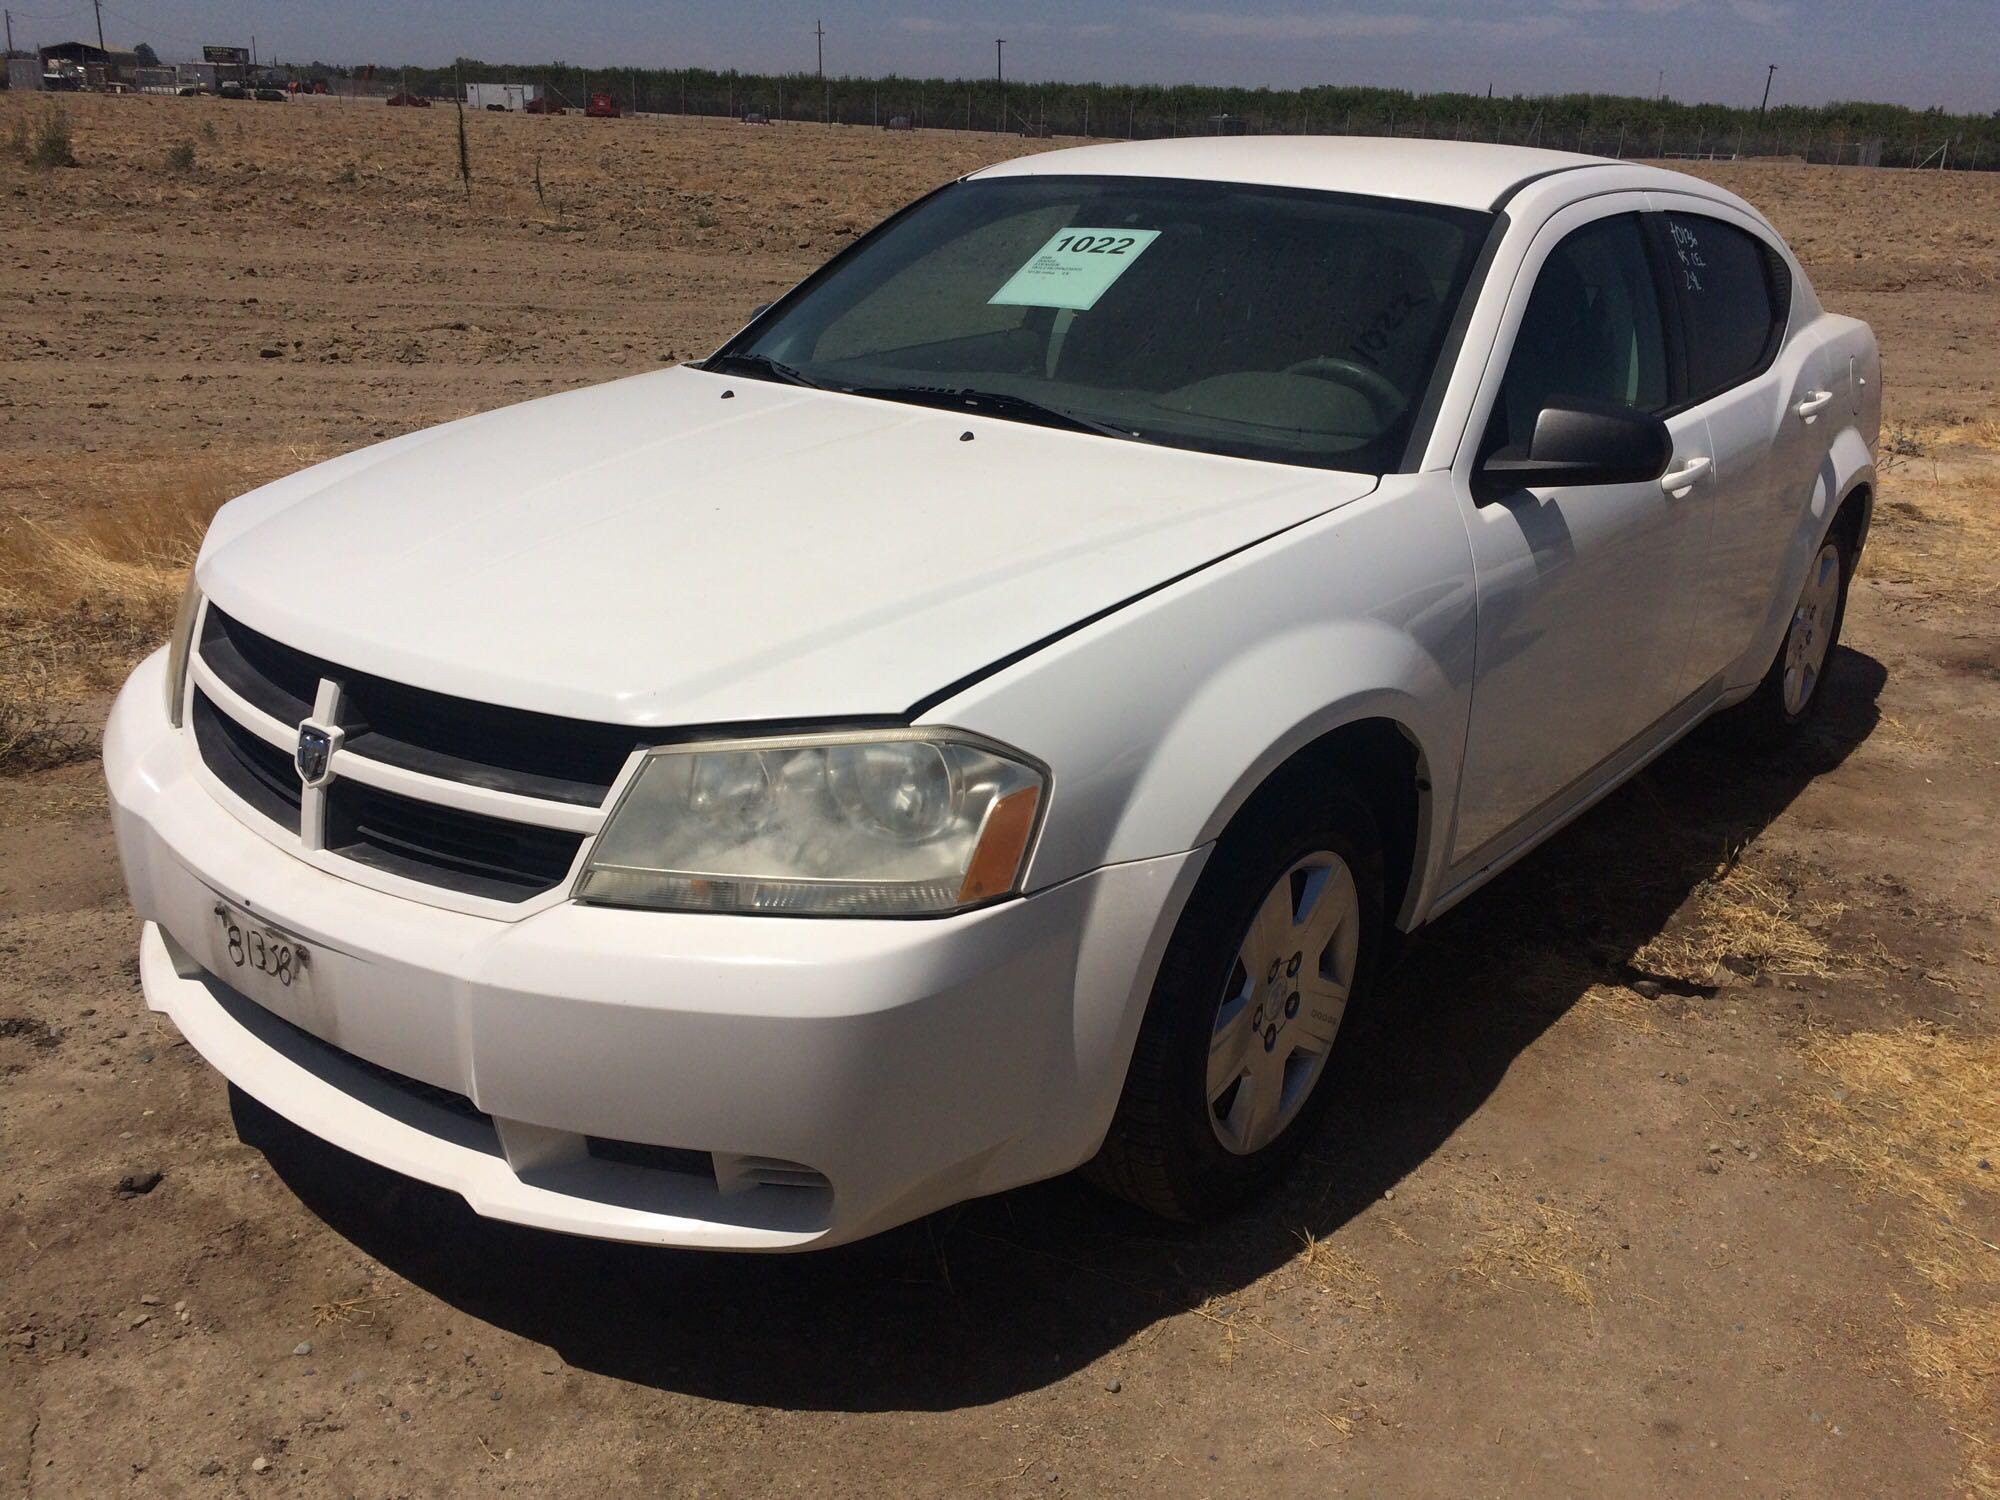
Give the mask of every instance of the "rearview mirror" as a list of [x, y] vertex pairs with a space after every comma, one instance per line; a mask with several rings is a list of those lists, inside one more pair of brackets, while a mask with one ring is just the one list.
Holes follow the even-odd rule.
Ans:
[[1517, 447], [1500, 450], [1487, 459], [1478, 472], [1490, 491], [1510, 491], [1532, 488], [1633, 483], [1656, 480], [1664, 473], [1672, 457], [1672, 439], [1661, 419], [1617, 406], [1546, 406], [1539, 414], [1526, 455]]

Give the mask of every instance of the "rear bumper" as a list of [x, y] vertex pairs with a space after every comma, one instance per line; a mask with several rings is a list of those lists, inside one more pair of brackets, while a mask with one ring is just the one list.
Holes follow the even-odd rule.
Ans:
[[[1093, 1154], [1110, 1120], [1158, 956], [1202, 860], [1200, 851], [1104, 869], [1025, 899], [938, 921], [809, 920], [636, 912], [563, 904], [509, 922], [444, 910], [346, 881], [288, 853], [224, 808], [194, 776], [186, 743], [163, 719], [159, 658], [138, 670], [113, 709], [104, 751], [119, 849], [143, 931], [140, 970], [146, 996], [220, 1072], [276, 1112], [354, 1154], [462, 1194], [479, 1213], [551, 1229], [638, 1242], [758, 1250], [793, 1249], [854, 1239], [961, 1199], [1065, 1171]], [[310, 991], [247, 999], [214, 976], [228, 970], [214, 910], [219, 899], [299, 938], [312, 952]]]

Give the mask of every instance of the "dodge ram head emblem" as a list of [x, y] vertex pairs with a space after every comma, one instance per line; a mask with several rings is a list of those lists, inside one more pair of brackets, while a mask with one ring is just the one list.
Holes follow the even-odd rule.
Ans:
[[294, 764], [305, 787], [319, 787], [329, 779], [330, 762], [337, 732], [309, 723], [302, 723], [299, 728]]

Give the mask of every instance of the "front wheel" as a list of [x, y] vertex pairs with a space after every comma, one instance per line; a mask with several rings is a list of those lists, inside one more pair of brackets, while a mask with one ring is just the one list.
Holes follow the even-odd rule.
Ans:
[[1212, 1218], [1275, 1181], [1303, 1147], [1331, 1098], [1324, 1081], [1345, 1021], [1367, 984], [1382, 948], [1382, 858], [1379, 832], [1366, 804], [1343, 786], [1301, 773], [1265, 789], [1223, 837], [1194, 891], [1162, 961], [1114, 1123], [1088, 1174], [1108, 1190], [1162, 1216], [1186, 1220]]

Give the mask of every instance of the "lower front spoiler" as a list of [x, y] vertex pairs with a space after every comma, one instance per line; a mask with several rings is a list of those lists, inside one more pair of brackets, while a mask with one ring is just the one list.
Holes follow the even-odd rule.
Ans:
[[458, 1193], [483, 1216], [555, 1231], [630, 1242], [699, 1248], [776, 1251], [806, 1248], [830, 1235], [830, 1193], [817, 1187], [753, 1186], [731, 1195], [697, 1176], [590, 1157], [534, 1165], [539, 1138], [552, 1134], [536, 1126], [500, 1120], [400, 1087], [380, 1070], [329, 1047], [240, 996], [178, 952], [156, 923], [147, 922], [141, 939], [140, 974], [148, 1005], [168, 1015], [202, 1057], [247, 1094], [308, 1132], [376, 1164]]

